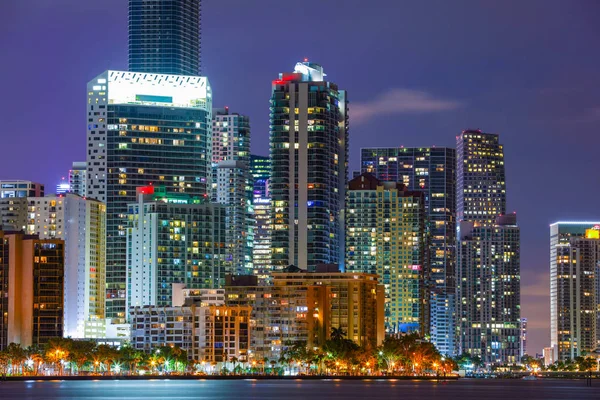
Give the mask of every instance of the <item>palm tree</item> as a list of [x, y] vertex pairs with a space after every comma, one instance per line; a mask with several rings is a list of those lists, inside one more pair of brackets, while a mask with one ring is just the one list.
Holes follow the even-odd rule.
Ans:
[[35, 377], [39, 374], [39, 370], [41, 366], [44, 362], [44, 351], [37, 346], [31, 346], [26, 349], [26, 353], [28, 358], [32, 363], [32, 373]]
[[84, 366], [91, 358], [96, 345], [94, 342], [88, 341], [73, 341], [70, 347], [70, 352], [68, 358], [70, 362], [75, 364], [77, 368], [77, 373], [78, 375]]
[[330, 337], [332, 341], [340, 341], [344, 339], [346, 335], [346, 334], [341, 327], [335, 328], [336, 327], [332, 328], [331, 327], [331, 332]]
[[6, 352], [10, 361], [11, 367], [11, 374], [14, 375], [22, 373], [24, 363], [27, 359], [26, 354], [23, 348], [18, 344], [14, 343], [10, 343], [6, 348]]

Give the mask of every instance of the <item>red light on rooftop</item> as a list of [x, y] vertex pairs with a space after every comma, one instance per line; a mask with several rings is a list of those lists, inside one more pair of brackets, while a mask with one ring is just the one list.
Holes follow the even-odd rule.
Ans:
[[154, 194], [154, 187], [152, 186], [146, 186], [142, 187], [138, 187], [136, 190], [136, 193], [139, 194]]
[[308, 58], [305, 57], [304, 60], [304, 62], [308, 62]]

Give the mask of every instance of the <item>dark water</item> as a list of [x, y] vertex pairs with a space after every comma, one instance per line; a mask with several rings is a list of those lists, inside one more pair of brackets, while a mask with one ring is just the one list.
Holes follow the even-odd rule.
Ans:
[[448, 382], [400, 381], [372, 380], [373, 381], [299, 380], [262, 380], [258, 381], [248, 380], [219, 381], [207, 380], [175, 381], [155, 380], [146, 381], [50, 381], [0, 382], [0, 399], [179, 399], [360, 399], [413, 400], [441, 399], [480, 400], [501, 399], [505, 400], [536, 399], [600, 400], [600, 381], [596, 380], [591, 388], [585, 386], [585, 381], [549, 380], [528, 381], [514, 380], [464, 380]]

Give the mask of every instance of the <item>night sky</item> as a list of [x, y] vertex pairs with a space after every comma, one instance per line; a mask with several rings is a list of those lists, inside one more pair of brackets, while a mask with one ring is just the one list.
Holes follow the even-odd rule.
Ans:
[[[368, 0], [202, 0], [202, 68], [212, 85], [216, 107], [228, 105], [231, 110], [249, 115], [252, 123], [252, 152], [268, 155], [268, 102], [272, 80], [304, 58], [323, 65], [329, 79], [349, 92], [351, 170], [359, 168], [359, 148], [370, 146], [455, 146], [455, 136], [468, 127], [500, 134], [506, 155], [508, 211], [517, 211], [521, 228], [522, 316], [530, 318], [528, 352], [533, 355], [549, 344], [549, 224], [560, 219], [600, 219], [600, 158], [600, 51], [600, 2], [594, 0], [434, 1]], [[86, 83], [105, 69], [127, 69], [127, 0], [1, 0], [0, 5], [0, 76], [3, 84], [0, 99], [0, 179], [27, 179], [46, 183], [48, 192], [67, 173], [72, 161], [85, 161]]]

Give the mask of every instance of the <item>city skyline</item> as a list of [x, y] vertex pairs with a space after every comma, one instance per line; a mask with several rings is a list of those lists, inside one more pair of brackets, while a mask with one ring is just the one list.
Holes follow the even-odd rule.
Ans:
[[[599, 125], [598, 94], [590, 95], [600, 83], [591, 70], [599, 55], [587, 50], [597, 33], [591, 27], [594, 3], [564, 12], [568, 6], [555, 3], [528, 2], [516, 10], [510, 6], [477, 5], [465, 11], [465, 7], [438, 4], [439, 15], [433, 12], [433, 33], [420, 35], [413, 39], [410, 32], [418, 27], [408, 21], [404, 28], [382, 24], [392, 18], [366, 8], [359, 30], [348, 29], [348, 45], [361, 50], [352, 52], [346, 47], [336, 50], [348, 57], [338, 57], [325, 46], [314, 46], [312, 39], [285, 49], [283, 40], [271, 45], [267, 40], [255, 48], [254, 43], [271, 36], [250, 22], [253, 16], [269, 17], [288, 10], [289, 4], [278, 5], [277, 11], [261, 6], [255, 10], [239, 1], [205, 3], [203, 14], [203, 70], [215, 88], [215, 106], [227, 105], [249, 116], [253, 122], [253, 153], [264, 154], [268, 152], [267, 133], [269, 85], [274, 73], [287, 70], [304, 56], [325, 66], [335, 81], [351, 93], [350, 171], [358, 169], [360, 147], [375, 146], [453, 146], [454, 136], [468, 128], [480, 128], [487, 132], [499, 133], [506, 148], [507, 179], [509, 211], [517, 210], [522, 233], [523, 317], [529, 317], [529, 349], [536, 353], [549, 343], [549, 272], [548, 224], [561, 219], [595, 219], [597, 189], [590, 186], [586, 168], [594, 159], [599, 139], [590, 133]], [[14, 44], [4, 43], [9, 58], [25, 61], [0, 67], [5, 74], [31, 74], [29, 86], [23, 86], [16, 78], [6, 88], [16, 96], [2, 100], [1, 108], [10, 116], [29, 106], [32, 113], [26, 121], [7, 119], [5, 130], [11, 134], [5, 145], [6, 156], [0, 162], [0, 179], [30, 179], [52, 188], [69, 169], [72, 161], [83, 159], [85, 146], [82, 100], [85, 96], [83, 84], [106, 69], [126, 69], [126, 2], [87, 2], [59, 1], [52, 4], [69, 5], [69, 10], [46, 8], [40, 0], [1, 5], [7, 29]], [[382, 49], [395, 50], [388, 37], [412, 37], [401, 42], [402, 56], [383, 55], [372, 61], [364, 44], [385, 34]], [[106, 19], [114, 28], [113, 32], [86, 32], [84, 21], [92, 21], [95, 15]], [[35, 19], [53, 18], [64, 28], [53, 33], [36, 28]], [[236, 39], [242, 46], [238, 53], [221, 57], [221, 44]], [[243, 56], [252, 60], [269, 56], [256, 67], [230, 61]], [[420, 5], [405, 5], [402, 14], [426, 14]], [[99, 57], [81, 58], [88, 43], [94, 43]], [[568, 182], [569, 189], [542, 196], [545, 189]], [[336, 27], [354, 11], [337, 9]], [[468, 20], [469, 30], [445, 21]], [[529, 26], [528, 20], [541, 13], [541, 25]], [[42, 71], [34, 59], [51, 56]], [[254, 38], [246, 39], [240, 33], [251, 28], [256, 30]], [[505, 29], [501, 17], [510, 18], [512, 30]], [[219, 26], [224, 17], [230, 18], [227, 30]], [[50, 84], [50, 100], [40, 88]], [[34, 20], [33, 25], [21, 23], [25, 16]], [[484, 48], [491, 40], [495, 45], [491, 51]], [[383, 26], [379, 33], [362, 33]], [[389, 136], [390, 128], [403, 133]], [[24, 148], [30, 150], [27, 157], [21, 156]], [[466, 38], [464, 48], [455, 44]], [[228, 76], [235, 76], [231, 83], [226, 82]], [[68, 43], [62, 49], [55, 43]], [[582, 134], [587, 144], [581, 147]], [[576, 208], [571, 199], [579, 199]], [[478, 35], [467, 35], [477, 29]], [[30, 104], [33, 97], [39, 104]]]

